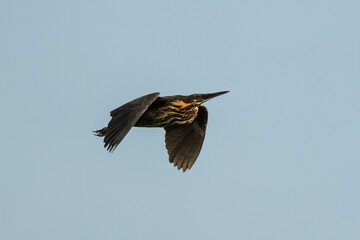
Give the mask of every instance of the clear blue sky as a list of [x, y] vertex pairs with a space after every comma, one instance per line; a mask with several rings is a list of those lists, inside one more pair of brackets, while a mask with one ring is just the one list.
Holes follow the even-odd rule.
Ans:
[[[0, 239], [48, 240], [79, 239], [243, 239], [249, 240], [360, 239], [360, 58], [359, 1], [93, 1], [5, 1], [0, 3], [0, 109], [1, 113], [0, 164]], [[133, 128], [112, 155], [105, 151], [101, 139], [93, 136], [91, 131], [105, 126], [110, 119], [109, 111], [139, 96], [158, 91], [163, 95], [204, 93], [231, 90], [227, 94], [206, 103], [209, 113], [207, 133], [202, 151], [193, 168], [184, 174], [169, 164], [165, 146], [163, 129]]]

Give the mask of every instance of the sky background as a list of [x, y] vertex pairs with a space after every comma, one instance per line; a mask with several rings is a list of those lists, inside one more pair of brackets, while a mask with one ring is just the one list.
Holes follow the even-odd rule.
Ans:
[[[1, 113], [0, 162], [0, 239], [52, 240], [75, 239], [244, 239], [250, 240], [360, 239], [360, 110], [360, 20], [360, 1], [249, 1], [39, 1], [5, 1], [0, 2], [0, 109]], [[183, 173], [169, 164], [165, 146], [163, 129], [133, 128], [113, 154], [109, 154], [103, 147], [102, 139], [93, 136], [91, 131], [106, 126], [110, 119], [109, 111], [133, 99], [154, 92], [160, 92], [162, 96], [225, 91], [231, 92], [206, 103], [209, 114], [206, 138], [198, 160], [190, 171]]]

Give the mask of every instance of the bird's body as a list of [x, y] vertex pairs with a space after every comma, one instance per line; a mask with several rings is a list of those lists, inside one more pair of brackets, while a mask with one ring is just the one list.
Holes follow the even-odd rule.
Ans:
[[180, 100], [178, 96], [171, 97], [158, 97], [149, 107], [135, 124], [136, 127], [166, 127], [182, 125], [186, 124], [190, 124], [197, 117], [198, 111], [199, 106], [194, 104], [187, 104]]
[[165, 97], [159, 97], [159, 93], [153, 93], [136, 99], [112, 111], [111, 114], [112, 118], [107, 127], [100, 130], [94, 131], [97, 136], [104, 137], [105, 146], [110, 152], [113, 151], [133, 126], [140, 127], [163, 127], [166, 131], [165, 139], [171, 163], [178, 167], [178, 169], [182, 168], [184, 172], [192, 167], [200, 152], [205, 135], [207, 120], [207, 112], [206, 108], [200, 105], [204, 102], [214, 97], [227, 93], [228, 91], [210, 94], [195, 94], [187, 96], [181, 96], [181, 95]]

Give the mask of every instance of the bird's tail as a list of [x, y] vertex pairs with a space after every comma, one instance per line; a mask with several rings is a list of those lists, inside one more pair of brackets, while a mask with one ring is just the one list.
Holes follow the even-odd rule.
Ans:
[[105, 127], [102, 129], [93, 131], [95, 136], [104, 137], [105, 136], [107, 131], [107, 127]]

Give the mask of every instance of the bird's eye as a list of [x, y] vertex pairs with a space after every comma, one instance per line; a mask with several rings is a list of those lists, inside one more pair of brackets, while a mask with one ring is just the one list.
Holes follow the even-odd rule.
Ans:
[[196, 102], [200, 99], [200, 95], [199, 94], [196, 94], [195, 96], [194, 94], [193, 101]]

